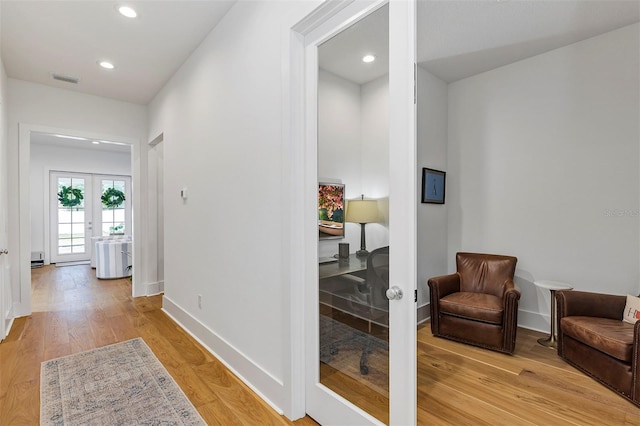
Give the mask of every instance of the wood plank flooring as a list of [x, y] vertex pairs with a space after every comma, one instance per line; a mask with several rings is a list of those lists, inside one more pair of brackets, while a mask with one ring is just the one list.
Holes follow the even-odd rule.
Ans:
[[[418, 425], [541, 425], [640, 425], [640, 409], [626, 400], [567, 364], [557, 356], [556, 351], [539, 345], [536, 340], [545, 334], [521, 328], [518, 330], [517, 345], [513, 355], [507, 355], [433, 337], [428, 322], [419, 326], [417, 347]], [[323, 364], [321, 371], [322, 382], [340, 395], [357, 404], [383, 422], [388, 423], [388, 399], [350, 377]]]
[[32, 299], [33, 315], [16, 320], [8, 338], [0, 344], [0, 425], [39, 425], [39, 374], [42, 361], [138, 337], [142, 337], [188, 397], [209, 425], [317, 425], [309, 416], [292, 423], [275, 412], [208, 352], [161, 311], [161, 296], [131, 298], [131, 284], [128, 279], [110, 280], [96, 280], [94, 271], [88, 266], [75, 266], [61, 267], [48, 266], [32, 270]]
[[418, 328], [418, 419], [420, 424], [439, 425], [461, 424], [484, 425], [640, 425], [640, 409], [569, 365], [557, 356], [556, 351], [539, 345], [536, 340], [544, 334], [522, 328], [518, 330], [516, 350], [512, 356], [481, 349], [439, 338], [433, 337], [428, 323]]
[[[161, 296], [131, 298], [130, 280], [96, 280], [94, 271], [86, 266], [48, 267], [33, 269], [33, 316], [17, 319], [7, 339], [0, 344], [0, 425], [37, 425], [39, 420], [39, 374], [41, 361], [141, 336], [181, 387], [209, 425], [312, 425], [317, 424], [308, 417], [292, 423], [275, 412], [161, 311]], [[640, 425], [640, 409], [562, 361], [553, 351], [536, 343], [543, 334], [519, 328], [515, 354], [510, 356], [432, 337], [428, 323], [418, 327], [418, 424], [426, 425]], [[378, 417], [386, 420], [386, 399], [372, 394], [355, 380], [324, 366], [328, 383], [340, 393], [356, 399]]]

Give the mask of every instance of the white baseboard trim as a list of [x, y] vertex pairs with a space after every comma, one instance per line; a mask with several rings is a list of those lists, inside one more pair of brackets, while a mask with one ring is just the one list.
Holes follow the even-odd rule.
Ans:
[[426, 321], [430, 318], [430, 304], [428, 303], [426, 304], [418, 307], [417, 310], [417, 323], [418, 325]]
[[159, 294], [164, 292], [164, 281], [156, 281], [158, 282], [148, 283], [147, 286], [147, 295], [150, 296]]
[[0, 340], [0, 341], [5, 339], [9, 334], [10, 332], [15, 319], [14, 317], [5, 319], [5, 334]]
[[519, 310], [518, 315], [518, 326], [528, 329], [545, 333], [549, 334], [550, 330], [550, 314], [544, 315], [538, 312], [534, 312], [523, 310]]
[[169, 316], [182, 328], [202, 345], [253, 391], [279, 414], [284, 416], [284, 411], [266, 395], [280, 396], [285, 394], [284, 384], [249, 358], [179, 306], [166, 296], [163, 296], [163, 311]]

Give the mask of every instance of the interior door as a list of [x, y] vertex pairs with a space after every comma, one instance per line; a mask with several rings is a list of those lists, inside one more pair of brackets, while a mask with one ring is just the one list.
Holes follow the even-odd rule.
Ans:
[[[307, 247], [317, 247], [304, 256], [307, 264], [305, 300], [306, 372], [305, 403], [307, 413], [322, 424], [416, 424], [416, 306], [414, 296], [416, 285], [416, 186], [414, 69], [415, 57], [415, 3], [411, 1], [371, 2], [355, 2], [338, 11], [333, 10], [327, 20], [305, 36], [305, 69], [306, 85], [305, 124], [307, 189], [310, 193], [305, 206]], [[361, 126], [360, 160], [341, 167], [339, 163], [345, 163], [348, 140], [335, 152], [334, 161], [321, 152], [323, 117], [319, 78], [327, 70], [318, 58], [324, 43], [338, 39], [341, 33], [375, 20], [374, 33], [362, 32], [349, 39], [376, 37], [375, 26], [387, 25], [389, 67], [386, 115], [381, 121], [388, 120], [386, 148], [372, 159], [383, 172], [373, 177], [367, 170], [365, 157], [370, 156], [372, 148], [364, 135], [368, 128]], [[388, 244], [386, 285], [392, 290], [381, 295], [390, 299], [385, 303], [371, 301], [380, 296], [369, 291], [372, 281], [369, 276], [373, 250], [369, 256], [356, 256], [357, 243], [353, 244], [349, 260], [337, 260], [334, 266], [317, 265], [318, 259], [326, 256], [327, 244], [318, 242], [318, 180], [327, 177], [341, 180], [347, 191], [346, 199], [354, 198], [350, 186], [378, 201], [382, 219], [365, 226], [347, 223], [345, 240], [336, 240], [334, 253], [338, 253], [338, 242], [359, 240], [365, 229], [369, 232], [375, 248], [382, 249]], [[328, 79], [353, 88], [352, 84], [332, 75]], [[367, 89], [362, 85], [354, 90], [364, 97]], [[380, 14], [386, 14], [387, 22], [379, 23]], [[340, 127], [332, 124], [324, 126], [332, 131]], [[336, 108], [345, 107], [345, 100], [336, 103]], [[338, 133], [324, 139], [340, 138]], [[365, 52], [352, 52], [361, 58]]]
[[51, 172], [50, 181], [50, 198], [51, 262], [55, 263], [71, 261], [90, 261], [90, 245], [92, 233], [92, 212], [93, 202], [92, 179], [91, 175], [75, 173]]

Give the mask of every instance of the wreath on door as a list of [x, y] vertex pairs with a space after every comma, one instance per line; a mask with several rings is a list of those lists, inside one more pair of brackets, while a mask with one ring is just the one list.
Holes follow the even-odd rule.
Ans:
[[60, 192], [57, 193], [58, 199], [62, 206], [71, 208], [77, 206], [81, 204], [84, 197], [81, 189], [77, 188], [73, 188], [72, 186], [67, 186], [62, 185]]
[[120, 206], [125, 200], [125, 194], [121, 191], [112, 187], [105, 190], [102, 195], [101, 198], [102, 203], [105, 207], [114, 209]]

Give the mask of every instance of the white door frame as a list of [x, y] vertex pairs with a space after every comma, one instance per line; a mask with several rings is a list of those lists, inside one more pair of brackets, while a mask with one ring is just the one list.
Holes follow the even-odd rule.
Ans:
[[[18, 123], [19, 131], [19, 216], [18, 275], [18, 282], [17, 291], [13, 298], [13, 316], [18, 317], [31, 315], [31, 235], [30, 212], [30, 186], [31, 132], [37, 132], [67, 135], [102, 140], [118, 141], [131, 145], [132, 153], [132, 176], [133, 182], [140, 178], [138, 169], [135, 165], [135, 147], [139, 145], [138, 140], [134, 138], [69, 129], [23, 123]], [[146, 294], [142, 287], [135, 279], [132, 286], [132, 292], [134, 296]], [[143, 271], [142, 266], [134, 251], [133, 264], [136, 271]], [[134, 210], [141, 207], [140, 202], [134, 198]], [[134, 237], [134, 241], [143, 241], [138, 231]]]
[[[315, 111], [316, 99], [307, 99], [307, 93], [314, 93], [317, 82], [317, 55], [308, 54], [306, 47], [314, 43], [317, 49], [319, 42], [317, 29], [321, 25], [333, 25], [336, 33], [363, 15], [362, 9], [369, 3], [368, 10], [375, 9], [380, 1], [362, 2], [328, 0], [292, 28], [286, 40], [287, 80], [283, 94], [289, 105], [283, 119], [286, 132], [284, 139], [285, 163], [291, 165], [289, 173], [282, 176], [292, 194], [291, 205], [288, 269], [290, 284], [291, 317], [290, 367], [286, 383], [291, 382], [288, 391], [293, 405], [286, 410], [291, 418], [301, 417], [305, 408], [305, 382], [318, 383], [315, 364], [305, 369], [305, 339], [317, 337], [317, 326], [305, 327], [305, 318], [318, 310], [317, 304], [308, 304], [306, 292], [317, 288], [318, 277], [317, 262], [316, 196], [317, 174], [317, 138], [315, 118], [311, 116], [311, 126], [307, 126], [310, 108]], [[390, 157], [391, 168], [390, 186], [391, 192], [403, 187], [403, 194], [410, 194], [404, 202], [391, 206], [390, 223], [397, 235], [389, 239], [394, 251], [391, 260], [390, 284], [400, 287], [405, 295], [404, 299], [390, 303], [390, 317], [391, 337], [396, 330], [401, 330], [402, 340], [392, 336], [390, 344], [390, 424], [415, 424], [417, 420], [416, 323], [416, 306], [413, 295], [416, 289], [416, 142], [414, 84], [415, 56], [415, 0], [390, 0], [390, 92]], [[343, 424], [381, 424], [377, 420], [324, 387], [327, 404], [331, 403], [330, 418], [317, 420], [330, 422], [334, 419]], [[316, 283], [310, 290], [304, 283]], [[412, 241], [403, 247], [401, 241]]]
[[[49, 212], [45, 220], [49, 222], [49, 226], [43, 228], [48, 229], [50, 246], [45, 246], [45, 253], [47, 253], [51, 262], [57, 262], [88, 260], [91, 256], [91, 238], [93, 235], [94, 211], [94, 190], [93, 177], [91, 174], [63, 171], [51, 171], [49, 174], [49, 185], [43, 187], [46, 199], [44, 203], [49, 205]], [[58, 211], [58, 199], [55, 195], [58, 187], [58, 177], [69, 177], [79, 179], [84, 179], [84, 185], [85, 189], [84, 198], [84, 225], [85, 231], [84, 244], [84, 253], [63, 255], [58, 254], [58, 224], [59, 220]]]

